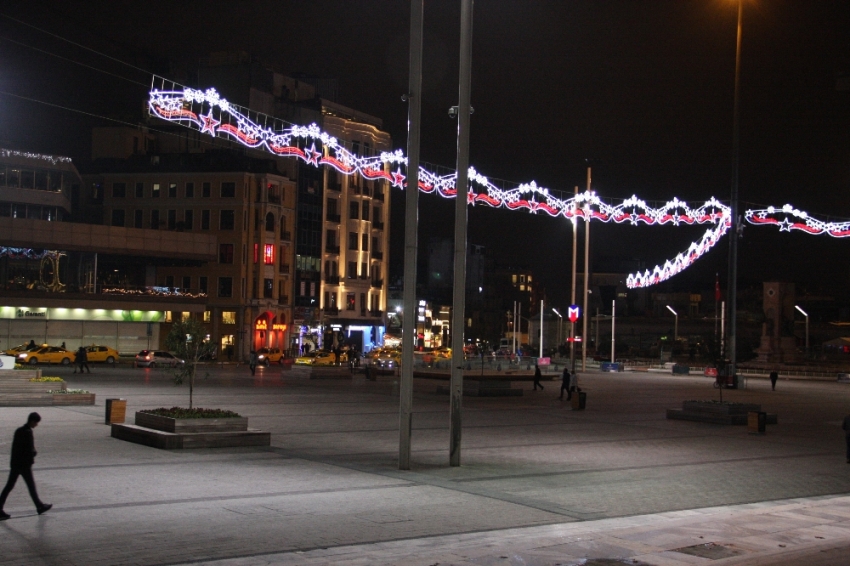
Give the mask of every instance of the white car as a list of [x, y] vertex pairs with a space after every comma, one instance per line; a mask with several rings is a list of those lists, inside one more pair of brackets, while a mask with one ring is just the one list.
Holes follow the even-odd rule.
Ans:
[[135, 363], [137, 367], [148, 367], [153, 368], [159, 366], [164, 366], [175, 367], [185, 363], [183, 360], [166, 351], [148, 350], [144, 350], [135, 356]]

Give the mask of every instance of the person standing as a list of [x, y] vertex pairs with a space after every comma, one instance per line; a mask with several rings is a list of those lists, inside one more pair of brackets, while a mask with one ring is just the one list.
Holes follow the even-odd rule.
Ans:
[[77, 373], [77, 369], [79, 369], [79, 373], [84, 373], [84, 368], [90, 373], [91, 373], [90, 369], [87, 363], [87, 351], [84, 346], [80, 346], [77, 351], [75, 356], [75, 360], [77, 365], [73, 373]]
[[255, 375], [256, 368], [258, 363], [258, 357], [256, 351], [251, 350], [249, 356], [249, 368], [251, 372], [252, 376]]
[[[850, 464], [850, 415], [846, 415], [843, 421], [842, 428], [845, 432], [846, 444], [846, 453], [847, 463]], [[0, 508], [2, 508], [2, 504], [0, 504]]]
[[29, 414], [26, 424], [17, 429], [14, 434], [11, 453], [10, 471], [7, 483], [0, 495], [0, 521], [10, 518], [3, 510], [7, 497], [14, 487], [19, 476], [23, 477], [39, 516], [52, 508], [52, 504], [44, 504], [38, 496], [31, 468], [34, 463], [34, 459], [37, 453], [34, 446], [34, 439], [33, 430], [39, 423], [41, 418], [38, 413], [34, 412]]
[[567, 366], [565, 366], [562, 375], [562, 382], [560, 392], [559, 400], [563, 400], [564, 391], [569, 389], [569, 385], [571, 376], [570, 372]]
[[776, 391], [775, 390], [776, 385], [778, 378], [778, 372], [774, 370], [769, 374], [769, 378], [771, 383], [772, 390]]
[[535, 364], [534, 383], [534, 391], [536, 391], [539, 385], [540, 390], [545, 390], [543, 386], [540, 382], [542, 375], [539, 365]]

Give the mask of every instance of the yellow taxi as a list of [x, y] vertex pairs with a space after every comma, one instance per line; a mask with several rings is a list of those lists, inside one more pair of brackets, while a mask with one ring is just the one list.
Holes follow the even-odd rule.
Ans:
[[452, 349], [448, 347], [442, 347], [434, 350], [434, 357], [442, 359], [450, 359], [452, 356]]
[[379, 373], [394, 372], [401, 364], [401, 350], [386, 348], [375, 358], [371, 362], [370, 364], [373, 370]]
[[119, 355], [118, 351], [108, 346], [96, 345], [91, 345], [86, 347], [87, 355], [87, 362], [104, 362], [110, 364], [116, 363], [119, 359]]
[[22, 352], [17, 355], [16, 360], [17, 363], [34, 365], [40, 363], [69, 365], [75, 360], [75, 353], [61, 347], [49, 346], [44, 346], [39, 349], [27, 352]]
[[21, 353], [30, 351], [42, 348], [42, 347], [46, 345], [35, 345], [23, 344], [4, 351], [5, 355], [16, 357]]
[[257, 350], [258, 362], [268, 367], [270, 363], [277, 363], [282, 364], [284, 355], [282, 351], [278, 348], [262, 348]]
[[[315, 350], [317, 351], [310, 352], [300, 357], [296, 358], [295, 363], [297, 365], [308, 365], [319, 366], [336, 365], [336, 357], [333, 352], [326, 350]], [[348, 359], [346, 352], [341, 352], [339, 356], [339, 363], [342, 364], [347, 363]]]

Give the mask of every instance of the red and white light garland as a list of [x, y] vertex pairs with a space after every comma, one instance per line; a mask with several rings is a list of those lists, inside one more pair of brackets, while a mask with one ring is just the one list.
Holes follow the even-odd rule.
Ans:
[[[382, 179], [399, 188], [406, 188], [405, 177], [401, 170], [407, 166], [407, 158], [401, 150], [373, 156], [358, 156], [347, 149], [334, 137], [323, 131], [315, 123], [308, 126], [292, 125], [229, 103], [212, 88], [202, 91], [171, 83], [173, 90], [151, 90], [148, 104], [151, 115], [172, 122], [177, 122], [212, 136], [232, 140], [251, 148], [263, 150], [277, 156], [296, 157], [315, 167], [330, 166], [346, 176], [358, 173], [367, 179]], [[687, 250], [652, 270], [628, 275], [627, 282], [629, 288], [645, 287], [665, 281], [685, 269], [715, 246], [731, 227], [731, 209], [713, 197], [695, 210], [676, 198], [655, 209], [634, 195], [617, 204], [606, 204], [592, 191], [561, 197], [532, 181], [512, 188], [499, 188], [470, 166], [468, 200], [471, 205], [479, 204], [564, 217], [573, 221], [579, 218], [605, 222], [653, 225], [712, 224], [700, 240], [692, 243]], [[850, 237], [850, 222], [831, 223], [814, 220], [805, 213], [786, 205], [780, 212], [772, 207], [761, 211], [747, 211], [746, 220], [755, 225], [777, 224], [781, 231], [802, 230], [812, 234], [827, 233], [835, 237]], [[456, 197], [456, 173], [439, 175], [420, 166], [419, 190], [449, 198]], [[775, 217], [785, 215], [781, 221]]]

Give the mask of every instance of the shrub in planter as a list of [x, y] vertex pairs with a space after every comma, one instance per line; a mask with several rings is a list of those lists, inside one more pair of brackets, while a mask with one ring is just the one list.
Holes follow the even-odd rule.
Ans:
[[220, 409], [189, 408], [177, 407], [165, 408], [160, 408], [138, 411], [141, 413], [146, 413], [176, 419], [211, 418], [239, 418], [242, 416], [232, 411]]

